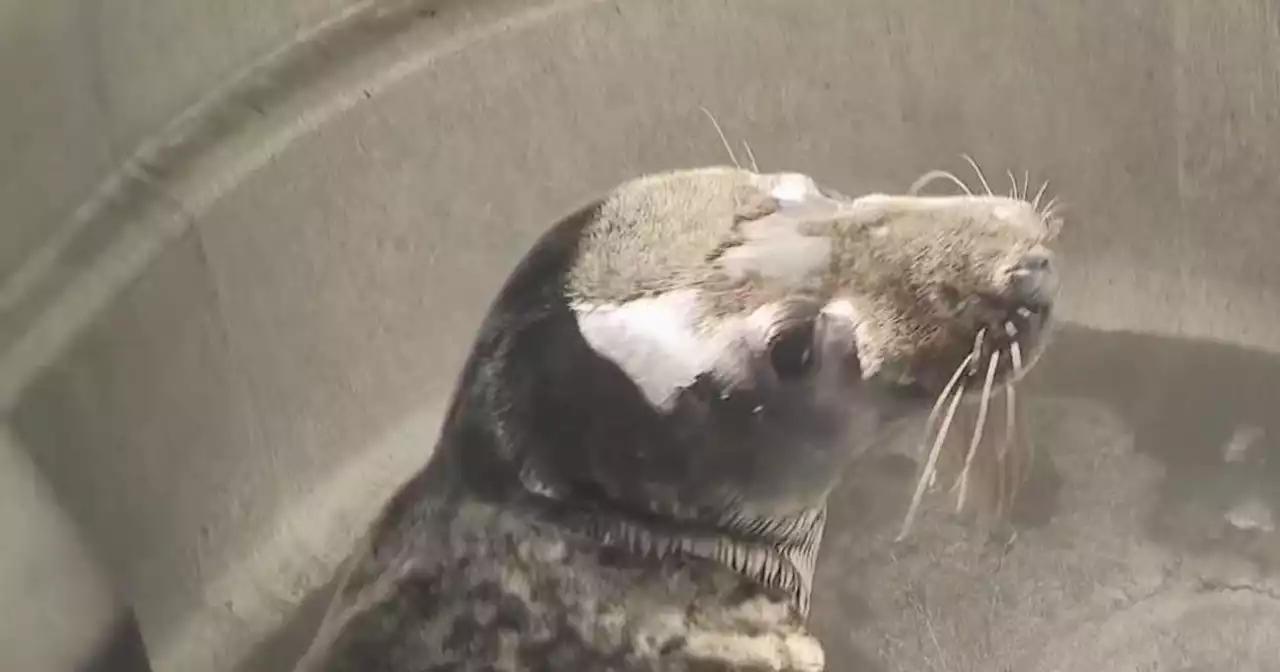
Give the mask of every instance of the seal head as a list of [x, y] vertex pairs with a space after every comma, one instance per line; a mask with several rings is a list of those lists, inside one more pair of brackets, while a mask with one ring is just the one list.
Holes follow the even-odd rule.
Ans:
[[[487, 434], [465, 442], [469, 461], [484, 451], [484, 468], [462, 472], [478, 488], [508, 487], [591, 509], [598, 520], [623, 521], [641, 545], [656, 547], [693, 534], [736, 540], [714, 555], [741, 559], [738, 542], [783, 548], [799, 570], [786, 582], [805, 603], [824, 500], [848, 461], [880, 440], [891, 422], [928, 404], [974, 346], [996, 351], [1016, 339], [1029, 360], [1039, 351], [1056, 292], [1056, 270], [1046, 244], [1050, 230], [1028, 202], [1002, 197], [907, 197], [871, 195], [853, 199], [822, 188], [805, 175], [712, 168], [648, 176], [623, 185], [548, 234], [509, 282], [490, 315], [449, 428]], [[774, 562], [749, 570], [778, 573]]]

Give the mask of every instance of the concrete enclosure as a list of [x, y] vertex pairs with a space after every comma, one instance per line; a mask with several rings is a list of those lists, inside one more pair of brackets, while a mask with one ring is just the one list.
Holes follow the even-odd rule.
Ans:
[[0, 134], [0, 203], [0, 407], [9, 437], [0, 445], [0, 524], [6, 550], [0, 557], [0, 603], [26, 605], [0, 616], [0, 669], [63, 670], [102, 646], [116, 610], [131, 606], [157, 671], [285, 670], [332, 570], [384, 496], [428, 457], [441, 407], [489, 298], [529, 242], [551, 221], [610, 185], [644, 171], [727, 161], [699, 106], [713, 110], [731, 139], [748, 139], [763, 168], [804, 171], [848, 193], [902, 189], [927, 169], [961, 169], [960, 153], [971, 153], [995, 176], [1026, 171], [1067, 200], [1065, 318], [1071, 322], [1031, 381], [1030, 423], [1048, 470], [1040, 510], [1007, 553], [995, 553], [940, 509], [907, 548], [890, 548], [911, 474], [854, 475], [834, 499], [814, 620], [833, 670], [1260, 670], [1280, 656], [1276, 531], [1280, 309], [1280, 10], [1271, 0], [1096, 0], [1011, 3], [992, 0], [599, 0], [99, 2], [0, 2]]

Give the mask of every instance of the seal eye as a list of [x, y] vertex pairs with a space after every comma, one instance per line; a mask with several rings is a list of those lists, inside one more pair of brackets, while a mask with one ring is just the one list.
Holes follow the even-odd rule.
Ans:
[[772, 366], [780, 379], [787, 380], [802, 377], [812, 370], [815, 363], [814, 342], [815, 324], [814, 320], [795, 321], [781, 328], [769, 342], [769, 355]]

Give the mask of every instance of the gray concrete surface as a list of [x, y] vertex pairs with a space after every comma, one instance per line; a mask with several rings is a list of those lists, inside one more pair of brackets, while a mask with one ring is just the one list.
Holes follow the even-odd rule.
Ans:
[[47, 250], [74, 236], [88, 217], [78, 210], [117, 167], [146, 142], [234, 74], [275, 49], [282, 48], [340, 10], [358, 5], [358, 0], [232, 0], [215, 3], [187, 0], [158, 3], [135, 0], [77, 2], [73, 0], [0, 1], [0, 84], [7, 93], [0, 117], [0, 143], [6, 156], [0, 162], [0, 203], [6, 203], [5, 225], [0, 228], [0, 311], [14, 308], [19, 297], [48, 272]]
[[96, 558], [40, 473], [8, 433], [0, 431], [0, 537], [6, 540], [0, 553], [0, 603], [5, 605], [4, 623], [0, 625], [0, 670], [72, 669], [87, 660], [87, 653], [98, 648], [121, 606]]
[[[428, 455], [439, 409], [491, 292], [537, 232], [588, 196], [637, 172], [725, 160], [699, 106], [713, 110], [732, 137], [749, 139], [764, 168], [804, 170], [846, 191], [900, 189], [930, 167], [960, 168], [959, 152], [971, 152], [994, 173], [1028, 170], [1068, 200], [1066, 318], [1074, 323], [1033, 379], [1029, 421], [1046, 460], [1019, 543], [997, 554], [976, 530], [937, 512], [908, 547], [887, 544], [907, 495], [900, 465], [866, 465], [837, 496], [814, 619], [836, 670], [1263, 670], [1276, 656], [1275, 532], [1260, 523], [1280, 499], [1273, 474], [1280, 344], [1280, 231], [1272, 215], [1280, 201], [1280, 10], [1266, 0], [1118, 0], [1076, 2], [727, 0], [417, 2], [372, 8], [335, 2], [222, 5], [211, 24], [205, 6], [106, 12], [91, 35], [127, 43], [130, 29], [172, 40], [118, 45], [113, 77], [92, 77], [78, 12], [63, 4], [4, 6], [0, 31], [35, 25], [1, 47], [27, 60], [0, 59], [40, 100], [0, 110], [0, 125], [21, 150], [0, 158], [0, 191], [7, 206], [0, 269], [0, 409], [138, 617], [157, 670], [281, 669], [298, 648], [331, 571], [383, 495]], [[234, 80], [237, 69], [342, 7], [355, 7], [344, 22]], [[1222, 459], [1233, 435], [1259, 437], [1243, 466]], [[232, 81], [179, 124], [163, 125], [214, 83]], [[76, 103], [94, 81], [111, 105]], [[143, 151], [111, 176], [135, 145]]]

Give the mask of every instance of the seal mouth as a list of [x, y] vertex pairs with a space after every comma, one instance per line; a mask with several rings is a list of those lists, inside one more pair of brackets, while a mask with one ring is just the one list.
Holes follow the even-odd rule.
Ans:
[[984, 369], [994, 365], [994, 384], [1012, 384], [1021, 380], [1035, 364], [1043, 350], [1043, 340], [1052, 320], [1054, 310], [1050, 304], [1037, 306], [1021, 305], [1006, 311], [997, 319], [987, 321], [974, 334], [973, 348], [962, 360], [961, 382], [971, 390], [985, 384]]
[[[964, 455], [961, 472], [949, 490], [956, 492], [956, 513], [963, 511], [969, 496], [971, 472], [978, 457], [987, 457], [994, 463], [997, 516], [1010, 506], [1025, 475], [1030, 455], [1022, 455], [1016, 441], [1016, 384], [1032, 369], [1044, 349], [1046, 334], [1052, 322], [1053, 308], [1049, 301], [1034, 304], [1022, 303], [1011, 308], [1006, 300], [987, 301], [992, 310], [981, 320], [971, 342], [972, 346], [951, 369], [950, 377], [937, 394], [926, 425], [926, 437], [932, 436], [932, 445], [921, 445], [921, 454], [928, 450], [898, 541], [909, 535], [925, 491], [937, 481], [938, 461], [960, 405], [967, 395], [977, 395], [977, 417]], [[999, 395], [1004, 403], [1004, 426], [995, 451], [981, 452], [992, 407]]]
[[925, 349], [884, 366], [882, 378], [900, 393], [913, 398], [947, 399], [959, 389], [965, 392], [976, 392], [987, 386], [1004, 388], [1020, 381], [1034, 367], [1042, 352], [1053, 321], [1053, 309], [1051, 304], [1011, 306], [1008, 300], [999, 298], [983, 299], [974, 317], [963, 327], [955, 327], [940, 337], [946, 345]]

